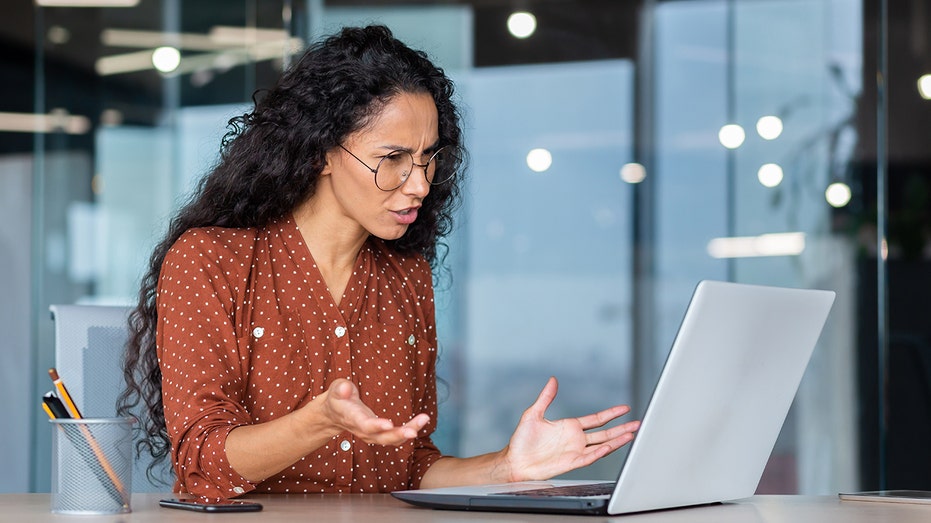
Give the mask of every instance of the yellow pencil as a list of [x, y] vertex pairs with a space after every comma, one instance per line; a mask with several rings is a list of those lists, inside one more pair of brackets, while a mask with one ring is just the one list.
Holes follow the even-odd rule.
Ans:
[[50, 368], [48, 372], [53, 382], [59, 393], [59, 397], [64, 403], [72, 418], [81, 419], [82, 416], [78, 408], [71, 397], [55, 368]]
[[43, 402], [42, 405], [43, 410], [47, 413], [50, 419], [56, 419], [56, 417], [47, 404]]

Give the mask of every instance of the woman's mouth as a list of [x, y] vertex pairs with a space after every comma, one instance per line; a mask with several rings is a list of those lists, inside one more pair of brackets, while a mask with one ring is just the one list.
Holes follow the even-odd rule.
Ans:
[[399, 224], [408, 225], [412, 223], [416, 220], [418, 213], [418, 208], [414, 207], [412, 208], [404, 209], [400, 211], [391, 211], [392, 214], [398, 222]]

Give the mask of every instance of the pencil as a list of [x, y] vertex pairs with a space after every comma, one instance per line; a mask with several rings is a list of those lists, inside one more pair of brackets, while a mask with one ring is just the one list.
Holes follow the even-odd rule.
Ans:
[[59, 393], [60, 398], [67, 408], [72, 418], [79, 419], [83, 418], [80, 411], [73, 400], [55, 368], [51, 368], [47, 371]]
[[50, 419], [56, 419], [56, 416], [52, 411], [49, 406], [47, 402], [43, 401], [42, 406], [43, 410], [47, 413]]

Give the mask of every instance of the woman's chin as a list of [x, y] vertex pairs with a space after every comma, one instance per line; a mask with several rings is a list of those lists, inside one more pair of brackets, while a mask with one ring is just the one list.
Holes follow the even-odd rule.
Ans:
[[409, 227], [407, 226], [399, 227], [395, 226], [393, 227], [385, 227], [377, 230], [369, 231], [371, 235], [386, 241], [396, 240], [405, 235]]

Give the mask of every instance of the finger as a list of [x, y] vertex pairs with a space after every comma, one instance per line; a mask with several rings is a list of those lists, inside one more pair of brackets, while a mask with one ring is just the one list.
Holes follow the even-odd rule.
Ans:
[[574, 469], [588, 466], [594, 463], [613, 452], [615, 449], [605, 444], [599, 445], [587, 447], [584, 452], [583, 452], [577, 456], [572, 465]]
[[556, 396], [558, 389], [558, 383], [555, 377], [551, 376], [533, 404], [524, 413], [525, 416], [530, 415], [541, 419], [545, 416], [545, 412]]
[[407, 440], [416, 438], [419, 432], [429, 422], [429, 416], [426, 414], [419, 414], [406, 423], [400, 426], [395, 426], [391, 420], [383, 418], [372, 417], [360, 421], [357, 430], [352, 432], [362, 438], [369, 442], [377, 442], [383, 444], [399, 444]]
[[628, 432], [600, 444], [587, 447], [578, 457], [575, 464], [580, 467], [589, 465], [610, 454], [634, 440], [634, 433]]
[[640, 426], [640, 421], [633, 421], [604, 430], [586, 433], [586, 441], [588, 445], [600, 444], [628, 433], [636, 432]]
[[342, 400], [350, 399], [353, 395], [355, 387], [351, 381], [343, 379], [339, 379], [334, 381], [330, 388], [331, 392], [336, 399], [344, 399]]
[[408, 422], [403, 426], [413, 430], [412, 437], [416, 437], [417, 433], [426, 426], [430, 419], [429, 415], [421, 413], [417, 415]]
[[416, 438], [419, 431], [429, 421], [429, 417], [425, 414], [420, 414], [405, 424], [400, 426], [392, 426], [385, 430], [377, 432], [373, 432], [362, 435], [356, 434], [368, 443], [374, 443], [384, 445], [399, 445], [405, 442]]
[[383, 418], [373, 417], [357, 420], [358, 429], [354, 433], [361, 436], [373, 436], [393, 430], [395, 427], [391, 420]]
[[400, 445], [412, 439], [409, 435], [404, 427], [395, 427], [393, 429], [375, 434], [370, 434], [363, 436], [358, 436], [367, 443], [390, 446], [395, 446]]
[[584, 430], [600, 427], [613, 420], [630, 412], [630, 408], [625, 405], [619, 405], [601, 411], [596, 413], [576, 418]]
[[400, 434], [404, 435], [408, 439], [412, 439], [416, 438], [421, 429], [422, 429], [426, 426], [430, 419], [429, 415], [422, 413], [416, 416], [400, 427]]

